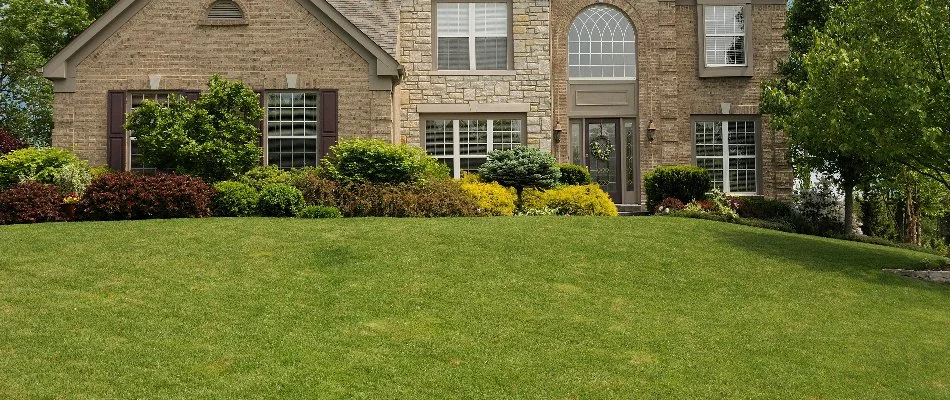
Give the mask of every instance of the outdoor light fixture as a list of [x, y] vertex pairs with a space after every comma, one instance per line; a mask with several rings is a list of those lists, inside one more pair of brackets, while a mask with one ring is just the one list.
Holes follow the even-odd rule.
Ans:
[[561, 134], [563, 131], [562, 125], [559, 122], [555, 124], [553, 131], [553, 142], [555, 143], [559, 143]]
[[649, 123], [647, 130], [647, 139], [651, 142], [655, 140], [655, 135], [657, 130], [657, 126], [653, 120], [650, 120]]

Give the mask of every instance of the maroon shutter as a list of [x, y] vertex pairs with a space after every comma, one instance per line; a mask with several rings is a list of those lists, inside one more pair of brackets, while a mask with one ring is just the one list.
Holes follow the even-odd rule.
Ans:
[[124, 171], [126, 168], [126, 131], [124, 127], [126, 120], [126, 96], [125, 92], [117, 91], [109, 91], [107, 99], [107, 161], [110, 168], [117, 171]]
[[331, 147], [337, 143], [339, 135], [338, 130], [338, 92], [334, 90], [321, 91], [321, 101], [320, 118], [322, 122], [320, 141], [318, 150], [321, 159], [328, 153]]
[[194, 90], [187, 90], [182, 92], [182, 94], [189, 102], [193, 102], [197, 100], [200, 94], [200, 91]]

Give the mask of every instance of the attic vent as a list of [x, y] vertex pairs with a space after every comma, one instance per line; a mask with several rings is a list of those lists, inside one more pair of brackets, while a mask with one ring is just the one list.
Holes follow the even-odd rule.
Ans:
[[241, 20], [244, 18], [244, 14], [240, 7], [234, 1], [218, 1], [212, 4], [208, 12], [207, 19], [212, 21], [219, 20]]

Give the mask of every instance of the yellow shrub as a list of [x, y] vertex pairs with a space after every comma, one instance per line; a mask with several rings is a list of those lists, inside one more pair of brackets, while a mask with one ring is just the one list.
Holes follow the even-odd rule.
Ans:
[[514, 215], [516, 196], [513, 190], [506, 188], [497, 183], [491, 183], [467, 182], [463, 181], [460, 186], [462, 190], [475, 199], [478, 204], [478, 210], [481, 215], [500, 216], [510, 216]]
[[557, 209], [559, 214], [564, 215], [587, 216], [618, 216], [618, 210], [609, 195], [596, 184], [582, 186], [567, 186], [541, 191], [533, 189], [526, 189], [523, 194], [524, 209], [535, 209], [546, 208]]

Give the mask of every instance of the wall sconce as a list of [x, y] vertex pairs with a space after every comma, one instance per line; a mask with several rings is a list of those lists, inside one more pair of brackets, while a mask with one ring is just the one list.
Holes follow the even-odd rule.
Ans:
[[657, 126], [653, 120], [650, 120], [649, 123], [647, 130], [647, 139], [651, 142], [655, 140], [655, 135], [657, 130]]
[[562, 125], [558, 122], [554, 126], [552, 138], [554, 143], [556, 144], [560, 142], [560, 137], [563, 131]]

